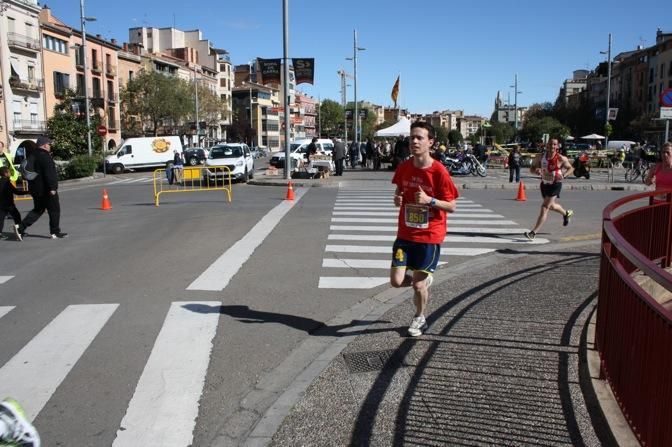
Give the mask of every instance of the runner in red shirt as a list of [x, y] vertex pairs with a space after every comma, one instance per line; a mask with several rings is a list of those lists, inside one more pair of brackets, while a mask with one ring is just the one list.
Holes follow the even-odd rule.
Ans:
[[[398, 166], [392, 181], [397, 186], [394, 199], [395, 206], [400, 207], [397, 238], [394, 244], [390, 280], [393, 287], [413, 287], [416, 312], [408, 330], [410, 336], [419, 336], [428, 325], [424, 316], [429, 296], [428, 288], [433, 279], [433, 274], [438, 264], [441, 244], [444, 240], [447, 230], [446, 213], [452, 213], [456, 208], [456, 200], [459, 195], [446, 168], [430, 156], [430, 149], [434, 143], [435, 133], [433, 126], [425, 122], [416, 122], [411, 125], [410, 146], [412, 157]], [[413, 270], [413, 276], [406, 275], [407, 270]]]

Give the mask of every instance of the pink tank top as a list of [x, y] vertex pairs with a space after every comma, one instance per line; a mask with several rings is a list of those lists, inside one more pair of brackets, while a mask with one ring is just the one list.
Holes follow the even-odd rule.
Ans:
[[663, 170], [663, 164], [659, 163], [656, 167], [655, 174], [654, 172], [656, 189], [672, 189], [672, 169]]

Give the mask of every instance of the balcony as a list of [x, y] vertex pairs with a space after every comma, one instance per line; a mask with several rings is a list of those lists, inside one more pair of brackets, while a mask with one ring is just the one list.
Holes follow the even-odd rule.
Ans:
[[46, 121], [28, 120], [22, 120], [14, 119], [13, 122], [13, 128], [15, 132], [30, 133], [43, 133], [47, 131]]
[[43, 80], [39, 79], [33, 79], [29, 80], [21, 79], [15, 76], [10, 78], [9, 83], [13, 91], [36, 92], [40, 92], [44, 90], [44, 85]]
[[119, 102], [118, 94], [113, 92], [108, 92], [107, 95], [107, 101], [110, 103], [115, 103]]
[[9, 47], [19, 48], [21, 49], [28, 50], [38, 53], [41, 49], [41, 45], [39, 40], [15, 32], [11, 32], [7, 34], [7, 42]]
[[120, 121], [108, 118], [107, 121], [107, 125], [108, 131], [113, 132], [115, 132], [120, 129]]
[[116, 65], [108, 64], [106, 64], [105, 68], [105, 72], [107, 76], [112, 77], [117, 75], [117, 69]]
[[103, 66], [102, 61], [98, 59], [94, 59], [90, 67], [91, 71], [95, 73], [101, 73], [103, 68]]

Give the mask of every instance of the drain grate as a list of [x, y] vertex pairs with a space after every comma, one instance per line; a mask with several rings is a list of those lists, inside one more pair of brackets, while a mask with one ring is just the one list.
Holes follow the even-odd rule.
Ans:
[[396, 350], [383, 350], [379, 351], [357, 352], [343, 354], [344, 359], [350, 373], [359, 373], [379, 371], [385, 369], [391, 369], [398, 368], [402, 363], [402, 358], [396, 352]]

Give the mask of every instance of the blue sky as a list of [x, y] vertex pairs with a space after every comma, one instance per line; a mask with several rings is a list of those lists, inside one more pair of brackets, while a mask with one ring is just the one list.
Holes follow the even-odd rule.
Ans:
[[[672, 10], [670, 3], [661, 0], [611, 1], [482, 0], [478, 2], [431, 0], [416, 2], [392, 0], [289, 0], [289, 57], [314, 57], [316, 61], [316, 81], [314, 86], [302, 83], [301, 90], [316, 97], [340, 101], [340, 79], [336, 71], [343, 68], [352, 73], [352, 62], [344, 59], [353, 55], [353, 29], [358, 31], [359, 46], [367, 49], [358, 54], [358, 99], [391, 106], [390, 92], [397, 75], [401, 75], [399, 104], [413, 112], [422, 113], [447, 109], [462, 109], [468, 114], [491, 115], [497, 90], [501, 90], [504, 101], [510, 92], [512, 103], [514, 74], [518, 73], [519, 87], [518, 105], [524, 106], [537, 102], [554, 101], [562, 83], [576, 69], [592, 69], [606, 57], [599, 52], [607, 49], [609, 32], [613, 35], [612, 54], [654, 44], [657, 27], [672, 33]], [[244, 64], [256, 57], [269, 58], [282, 57], [282, 0], [235, 1], [119, 0], [114, 1], [88, 0], [85, 14], [99, 19], [87, 25], [87, 32], [124, 42], [128, 40], [128, 29], [137, 26], [170, 27], [186, 30], [199, 28], [216, 47], [227, 49], [234, 64]], [[48, 3], [54, 15], [75, 28], [79, 23], [79, 1]], [[349, 86], [348, 99], [352, 100], [353, 89]]]

